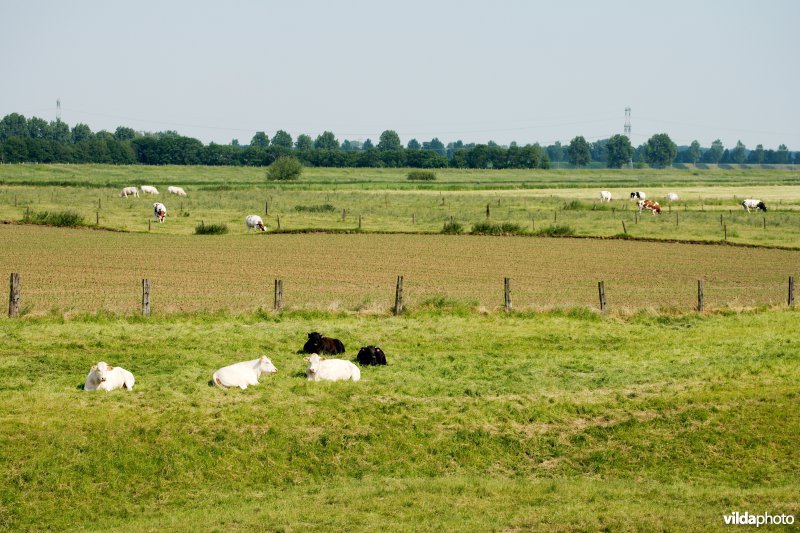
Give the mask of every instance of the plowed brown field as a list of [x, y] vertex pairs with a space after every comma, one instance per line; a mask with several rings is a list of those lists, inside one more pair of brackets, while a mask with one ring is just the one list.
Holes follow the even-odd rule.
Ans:
[[785, 303], [787, 279], [800, 269], [800, 251], [612, 240], [426, 235], [307, 234], [303, 235], [233, 235], [218, 237], [136, 234], [26, 226], [2, 225], [0, 229], [0, 273], [20, 272], [22, 279], [22, 309], [27, 313], [109, 311], [135, 314], [140, 306], [142, 277], [152, 279], [152, 309], [156, 313], [208, 310], [245, 311], [272, 307], [273, 279], [283, 279], [285, 308], [386, 311], [393, 303], [396, 275], [405, 276], [406, 301], [409, 306], [458, 304], [495, 309], [502, 304], [503, 277], [511, 277], [514, 309], [597, 306], [597, 281], [604, 280], [609, 308], [692, 308], [696, 302], [697, 279], [705, 279], [706, 307], [747, 306]]

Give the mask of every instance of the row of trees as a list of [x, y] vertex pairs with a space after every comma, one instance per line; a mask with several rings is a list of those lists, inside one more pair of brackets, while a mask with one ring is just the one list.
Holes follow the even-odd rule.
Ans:
[[666, 167], [676, 162], [684, 163], [779, 164], [800, 163], [800, 153], [791, 153], [784, 144], [776, 150], [765, 150], [761, 144], [749, 151], [740, 141], [733, 149], [726, 149], [718, 139], [708, 148], [702, 148], [697, 140], [689, 146], [680, 148], [664, 133], [654, 135], [644, 144], [634, 148], [627, 136], [617, 135], [590, 143], [582, 136], [576, 136], [566, 147], [557, 142], [544, 148], [537, 144], [500, 146], [492, 141], [485, 144], [466, 144], [459, 140], [446, 145], [437, 138], [421, 142], [412, 138], [404, 147], [396, 131], [386, 129], [376, 142], [349, 140], [339, 141], [332, 132], [326, 131], [314, 138], [304, 134], [295, 139], [286, 131], [279, 129], [271, 139], [265, 132], [257, 132], [245, 146], [236, 139], [226, 145], [211, 143], [207, 145], [196, 139], [179, 135], [176, 131], [145, 133], [119, 126], [113, 133], [104, 130], [94, 134], [86, 123], [71, 127], [59, 120], [49, 122], [37, 117], [27, 118], [14, 112], [0, 120], [0, 162], [82, 163], [268, 166], [279, 157], [291, 154], [309, 166], [346, 167], [485, 168], [549, 168], [552, 162], [568, 162], [579, 167], [601, 162], [611, 168], [618, 168], [632, 163], [638, 166]]

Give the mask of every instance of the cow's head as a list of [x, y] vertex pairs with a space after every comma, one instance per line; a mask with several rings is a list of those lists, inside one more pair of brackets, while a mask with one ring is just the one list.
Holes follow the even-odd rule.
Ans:
[[632, 199], [640, 197], [638, 196], [640, 195], [636, 192], [631, 192], [630, 194], [630, 198]]
[[757, 204], [757, 208], [765, 212], [767, 211], [767, 208], [763, 201], [762, 201]]
[[311, 374], [316, 374], [319, 368], [320, 362], [325, 360], [325, 357], [321, 357], [316, 353], [314, 353], [309, 356], [304, 358], [304, 361], [308, 363], [307, 372]]
[[263, 222], [259, 221], [257, 224], [258, 229], [261, 231], [266, 231], [266, 228]]
[[96, 373], [97, 381], [101, 383], [107, 381], [110, 371], [112, 371], [114, 367], [110, 366], [105, 362], [99, 362], [98, 364], [93, 366], [92, 368]]
[[265, 356], [261, 356], [259, 363], [259, 373], [264, 374], [277, 373], [277, 368], [273, 364], [269, 358]]

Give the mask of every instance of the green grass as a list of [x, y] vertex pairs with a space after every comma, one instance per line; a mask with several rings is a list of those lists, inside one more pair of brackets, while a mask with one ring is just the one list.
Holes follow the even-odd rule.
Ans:
[[[444, 169], [435, 183], [413, 183], [405, 179], [408, 169], [308, 169], [302, 178], [290, 184], [266, 181], [262, 169], [230, 167], [119, 167], [96, 165], [0, 165], [0, 220], [21, 221], [26, 211], [61, 211], [69, 209], [102, 228], [134, 232], [154, 232], [190, 235], [203, 219], [227, 224], [233, 234], [246, 234], [244, 219], [249, 214], [260, 214], [271, 228], [276, 226], [280, 215], [282, 231], [354, 231], [362, 215], [361, 232], [439, 233], [450, 219], [468, 228], [474, 221], [486, 219], [493, 224], [515, 224], [531, 233], [547, 225], [569, 225], [577, 236], [611, 237], [623, 233], [623, 221], [629, 238], [720, 242], [724, 237], [724, 225], [728, 226], [728, 242], [800, 248], [800, 180], [790, 171], [769, 170], [637, 171], [624, 170], [480, 171]], [[185, 199], [165, 194], [158, 196], [172, 215], [154, 231], [150, 223], [153, 198], [118, 198], [119, 187], [147, 183], [163, 189], [172, 184], [184, 186], [190, 195]], [[643, 189], [659, 201], [673, 189], [681, 194], [679, 203], [662, 202], [662, 216], [636, 216], [634, 205], [626, 199], [629, 191]], [[771, 209], [767, 214], [745, 213], [737, 202], [746, 197], [762, 198]], [[615, 199], [610, 205], [597, 202], [601, 189], [611, 190]]]
[[[0, 527], [11, 529], [232, 530], [425, 530], [466, 531], [519, 529], [642, 530], [722, 529], [722, 515], [734, 510], [799, 514], [800, 416], [800, 329], [795, 311], [662, 315], [642, 312], [628, 318], [602, 317], [590, 310], [508, 315], [440, 312], [457, 304], [444, 298], [430, 300], [430, 309], [392, 318], [314, 312], [182, 315], [147, 320], [102, 314], [0, 321]], [[306, 332], [317, 330], [344, 340], [350, 359], [362, 344], [379, 344], [387, 354], [389, 367], [363, 369], [360, 383], [307, 383], [299, 354]], [[280, 371], [244, 392], [207, 386], [212, 372], [221, 365], [267, 353]], [[79, 390], [91, 365], [101, 359], [134, 371], [137, 381], [134, 392], [90, 393]]]

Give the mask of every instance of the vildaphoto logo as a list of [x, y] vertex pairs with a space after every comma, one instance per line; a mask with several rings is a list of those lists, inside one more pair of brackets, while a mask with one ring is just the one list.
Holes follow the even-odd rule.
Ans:
[[767, 513], [755, 515], [748, 512], [741, 513], [737, 512], [722, 516], [726, 525], [754, 525], [758, 527], [762, 525], [794, 525], [795, 519], [793, 515], [771, 515]]

